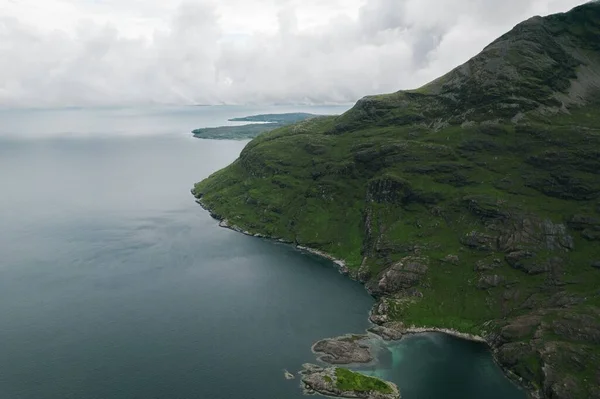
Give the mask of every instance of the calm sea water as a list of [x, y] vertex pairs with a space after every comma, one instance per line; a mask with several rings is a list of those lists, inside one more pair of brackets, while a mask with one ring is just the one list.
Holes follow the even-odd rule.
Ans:
[[[166, 107], [143, 109], [0, 110], [0, 399], [288, 399], [303, 398], [297, 382], [283, 379], [283, 370], [297, 371], [304, 362], [315, 362], [309, 346], [316, 340], [349, 332], [360, 333], [367, 327], [367, 313], [373, 302], [363, 287], [338, 274], [329, 262], [299, 252], [288, 246], [244, 236], [217, 227], [215, 222], [194, 201], [189, 192], [192, 184], [234, 160], [246, 143], [191, 139], [189, 131], [198, 127], [223, 125], [229, 117], [267, 112], [310, 111], [317, 113], [342, 112], [344, 108], [316, 108]], [[441, 336], [424, 336], [407, 339], [383, 352], [381, 365], [368, 371], [400, 383], [404, 398], [519, 398], [523, 395], [504, 378], [485, 349], [478, 345]]]

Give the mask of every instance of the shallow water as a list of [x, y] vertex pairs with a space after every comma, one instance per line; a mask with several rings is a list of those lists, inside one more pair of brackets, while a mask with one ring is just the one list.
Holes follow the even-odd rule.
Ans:
[[[304, 362], [315, 361], [309, 347], [318, 339], [351, 332], [360, 333], [368, 326], [367, 313], [373, 302], [362, 286], [340, 275], [329, 262], [300, 252], [288, 246], [237, 234], [219, 227], [194, 201], [189, 192], [192, 184], [234, 160], [246, 143], [193, 140], [188, 131], [197, 127], [223, 124], [228, 117], [265, 112], [283, 112], [289, 109], [239, 109], [191, 107], [169, 109], [0, 111], [0, 325], [0, 399], [192, 399], [274, 399], [303, 397], [296, 381], [285, 381], [282, 370], [298, 371]], [[389, 352], [391, 363], [378, 367], [376, 372], [401, 384], [404, 398], [439, 398], [520, 397], [515, 389], [502, 375], [485, 349], [442, 338], [441, 347], [427, 336], [403, 341]]]

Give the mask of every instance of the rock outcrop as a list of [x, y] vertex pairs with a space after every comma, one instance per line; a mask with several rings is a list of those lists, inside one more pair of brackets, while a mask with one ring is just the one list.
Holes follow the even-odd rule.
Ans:
[[316, 342], [312, 348], [314, 352], [320, 355], [319, 360], [331, 364], [338, 364], [367, 363], [373, 360], [369, 346], [363, 342], [368, 337], [363, 335], [349, 335], [341, 337], [326, 339]]

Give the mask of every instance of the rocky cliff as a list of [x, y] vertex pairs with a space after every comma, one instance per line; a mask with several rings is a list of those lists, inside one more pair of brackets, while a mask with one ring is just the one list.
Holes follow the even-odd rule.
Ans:
[[495, 41], [470, 61], [420, 89], [364, 98], [343, 116], [314, 119], [270, 132], [249, 143], [237, 161], [195, 186], [194, 195], [216, 216], [243, 230], [322, 250], [346, 261], [352, 275], [363, 282], [379, 300], [370, 318], [382, 327], [398, 325], [449, 328], [486, 337], [501, 364], [533, 392], [545, 398], [600, 398], [600, 151], [600, 2], [589, 3], [564, 14], [529, 19]]

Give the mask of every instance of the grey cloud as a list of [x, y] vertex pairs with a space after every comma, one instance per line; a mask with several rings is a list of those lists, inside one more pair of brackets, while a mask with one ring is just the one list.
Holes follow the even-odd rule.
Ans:
[[301, 2], [288, 1], [280, 4], [276, 20], [279, 25], [276, 34], [257, 33], [243, 36], [232, 35], [222, 30], [215, 7], [208, 3], [181, 4], [171, 21], [169, 29], [156, 31], [151, 39], [134, 39], [122, 37], [117, 28], [83, 23], [73, 35], [58, 31], [45, 33], [14, 19], [0, 18], [0, 106], [45, 106], [168, 103], [318, 103], [351, 102], [365, 95], [417, 87], [473, 56], [489, 42], [521, 20], [540, 12], [564, 11], [584, 1], [572, 0], [508, 0], [502, 3], [490, 0], [435, 1], [431, 0], [370, 0], [360, 9], [357, 20], [337, 16], [328, 24], [309, 30], [298, 30], [297, 10]]

